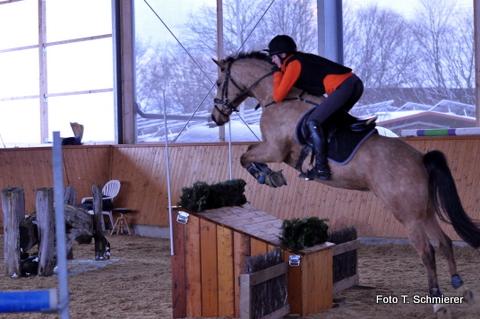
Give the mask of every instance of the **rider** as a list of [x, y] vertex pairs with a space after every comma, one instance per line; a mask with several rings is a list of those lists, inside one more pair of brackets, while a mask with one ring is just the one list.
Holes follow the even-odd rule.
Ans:
[[317, 55], [297, 51], [296, 42], [288, 35], [277, 35], [269, 42], [268, 51], [274, 64], [278, 67], [273, 75], [273, 100], [277, 103], [282, 102], [294, 86], [314, 95], [321, 96], [326, 93], [327, 97], [321, 104], [316, 105], [307, 122], [313, 145], [313, 151], [315, 155], [315, 166], [307, 172], [307, 178], [311, 180], [317, 178], [324, 180], [330, 179], [331, 172], [328, 166], [326, 138], [322, 125], [332, 114], [339, 110], [348, 112], [359, 99], [363, 92], [363, 83], [349, 68]]

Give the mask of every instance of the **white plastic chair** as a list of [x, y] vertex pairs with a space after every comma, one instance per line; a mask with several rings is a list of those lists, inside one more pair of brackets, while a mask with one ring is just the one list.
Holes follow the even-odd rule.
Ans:
[[[119, 180], [110, 180], [103, 186], [102, 191], [103, 198], [101, 199], [109, 199], [113, 202], [114, 198], [119, 194], [121, 184]], [[113, 219], [112, 210], [103, 210], [101, 214], [109, 216], [109, 222], [110, 220], [111, 227], [113, 230], [114, 223]], [[84, 197], [81, 201], [82, 205], [86, 200], [93, 200], [93, 197]], [[89, 213], [93, 214], [93, 211], [89, 211]]]

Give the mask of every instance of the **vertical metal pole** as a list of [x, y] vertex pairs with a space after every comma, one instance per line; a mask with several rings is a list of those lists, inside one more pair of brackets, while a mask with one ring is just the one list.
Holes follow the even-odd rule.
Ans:
[[117, 130], [116, 134], [117, 141], [122, 144], [132, 144], [136, 142], [136, 121], [135, 98], [135, 45], [134, 41], [135, 31], [134, 21], [135, 17], [133, 0], [112, 0], [114, 9], [112, 14], [113, 20], [113, 41], [115, 49], [116, 76], [117, 78], [115, 95], [117, 100], [116, 119]]
[[229, 121], [228, 124], [229, 131], [228, 148], [228, 175], [230, 180], [234, 179], [233, 178], [232, 167], [232, 136], [231, 121]]
[[48, 139], [49, 128], [48, 127], [48, 103], [47, 96], [48, 92], [47, 73], [47, 54], [45, 45], [47, 41], [46, 30], [47, 30], [46, 23], [46, 0], [38, 0], [38, 28], [39, 60], [39, 88], [40, 110], [40, 143], [46, 143]]
[[[223, 29], [223, 7], [222, 0], [218, 0], [216, 1], [217, 5], [217, 31], [216, 35], [217, 39], [217, 59], [219, 60], [223, 59], [224, 55]], [[219, 129], [219, 140], [221, 141], [225, 141], [225, 126], [221, 126], [217, 129]]]
[[55, 223], [57, 259], [59, 294], [59, 313], [61, 319], [69, 319], [69, 304], [68, 281], [67, 267], [66, 248], [65, 221], [64, 216], [64, 194], [63, 171], [63, 160], [60, 133], [57, 131], [53, 133], [53, 154], [52, 158], [53, 168], [54, 192], [55, 218]]
[[343, 25], [342, 0], [317, 0], [318, 41], [319, 54], [329, 59], [337, 62], [343, 65]]
[[325, 15], [324, 0], [317, 0], [317, 12], [318, 42], [318, 54], [322, 56], [325, 56], [325, 49], [326, 43], [325, 39], [326, 35], [325, 28]]
[[122, 43], [121, 34], [121, 30], [120, 23], [121, 25], [120, 5], [118, 0], [111, 0], [112, 24], [112, 50], [114, 70], [113, 75], [113, 89], [115, 122], [116, 124], [115, 137], [115, 141], [120, 144], [123, 144], [123, 111], [122, 94], [123, 90], [122, 83], [122, 53], [121, 47]]
[[[217, 0], [217, 59], [220, 60], [224, 58], [224, 51], [223, 30], [223, 4], [222, 0]], [[229, 179], [232, 179], [232, 143], [231, 124], [231, 120], [228, 123], [229, 134], [228, 145], [228, 171]], [[225, 126], [221, 126], [219, 129], [219, 136], [221, 141], [225, 141]]]
[[172, 257], [175, 253], [175, 248], [173, 242], [174, 242], [173, 237], [174, 236], [173, 231], [173, 214], [172, 209], [171, 190], [170, 167], [169, 150], [168, 143], [169, 145], [168, 138], [168, 131], [167, 112], [166, 105], [164, 102], [164, 125], [165, 147], [164, 156], [166, 168], [167, 190], [168, 210], [169, 220], [170, 252]]
[[476, 116], [476, 125], [480, 127], [480, 0], [473, 0], [474, 18], [474, 28], [475, 62], [475, 94]]

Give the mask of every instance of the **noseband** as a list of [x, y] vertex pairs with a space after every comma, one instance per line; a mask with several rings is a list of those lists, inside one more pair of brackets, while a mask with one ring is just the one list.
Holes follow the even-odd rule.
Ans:
[[[273, 71], [269, 72], [261, 77], [257, 80], [251, 85], [247, 88], [243, 88], [232, 78], [231, 73], [231, 68], [234, 61], [231, 61], [228, 65], [225, 74], [225, 79], [221, 88], [222, 92], [222, 99], [214, 98], [214, 106], [216, 110], [226, 117], [229, 117], [232, 112], [238, 112], [238, 108], [234, 105], [238, 100], [242, 99], [249, 94], [251, 90], [255, 87], [264, 79], [273, 74]], [[230, 101], [228, 95], [228, 88], [230, 81], [240, 92], [234, 99]], [[218, 105], [224, 106], [224, 108], [220, 108]], [[228, 111], [226, 112], [224, 111], [225, 107]]]

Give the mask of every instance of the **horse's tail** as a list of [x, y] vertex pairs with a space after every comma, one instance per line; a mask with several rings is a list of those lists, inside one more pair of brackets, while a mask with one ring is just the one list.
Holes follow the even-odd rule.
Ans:
[[480, 247], [480, 229], [476, 226], [465, 212], [460, 200], [455, 183], [445, 157], [443, 153], [439, 151], [432, 151], [425, 154], [423, 158], [423, 162], [428, 172], [429, 178], [429, 196], [434, 206], [436, 212], [440, 219], [451, 224], [459, 236], [472, 247], [476, 248]]

